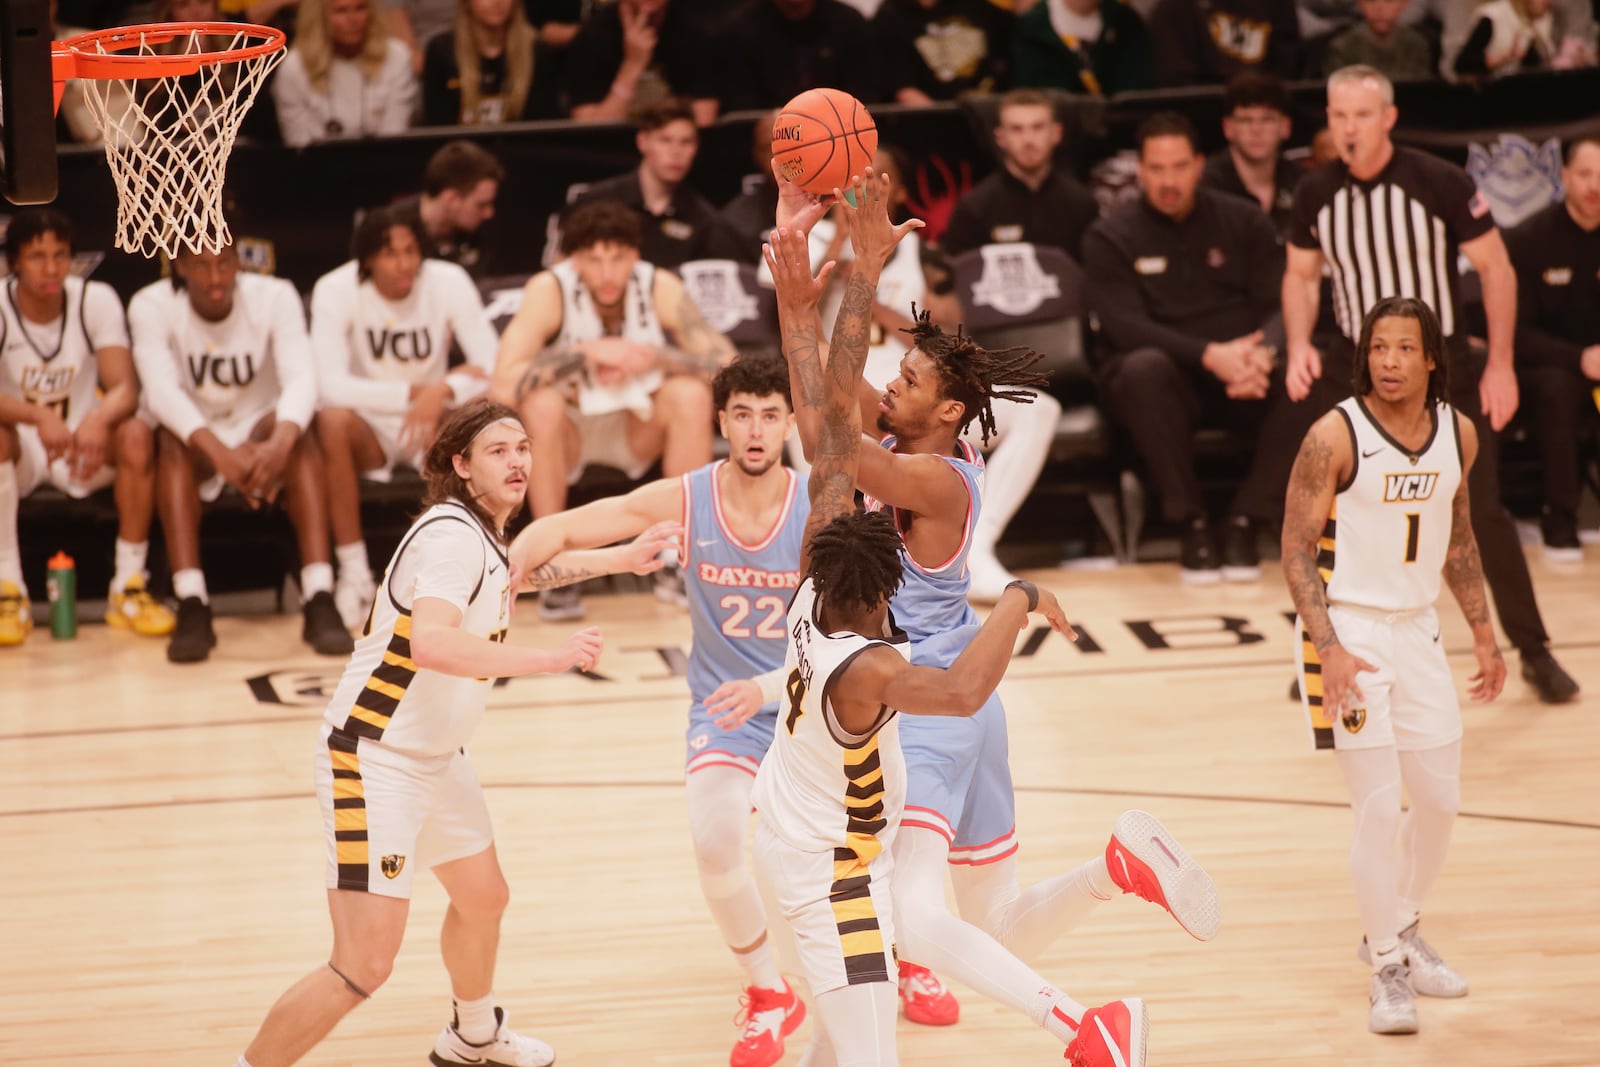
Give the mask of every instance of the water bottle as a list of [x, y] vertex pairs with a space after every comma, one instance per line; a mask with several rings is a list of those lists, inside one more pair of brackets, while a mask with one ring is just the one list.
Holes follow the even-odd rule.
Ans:
[[59, 550], [47, 563], [47, 592], [50, 605], [51, 635], [57, 639], [70, 639], [75, 637], [77, 632], [76, 605], [76, 581], [75, 560]]

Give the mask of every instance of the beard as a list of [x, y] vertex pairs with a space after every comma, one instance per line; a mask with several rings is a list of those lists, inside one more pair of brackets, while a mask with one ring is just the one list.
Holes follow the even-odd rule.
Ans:
[[735, 460], [736, 464], [741, 472], [750, 477], [759, 477], [763, 475], [779, 462], [781, 455], [781, 449], [765, 453], [760, 460], [753, 461], [742, 455]]

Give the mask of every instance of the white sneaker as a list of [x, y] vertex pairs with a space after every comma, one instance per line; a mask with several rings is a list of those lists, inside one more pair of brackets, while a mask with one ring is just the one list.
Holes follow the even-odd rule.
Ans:
[[[1400, 932], [1401, 947], [1406, 959], [1409, 982], [1417, 995], [1447, 998], [1463, 997], [1469, 992], [1467, 980], [1447, 964], [1432, 946], [1420, 937], [1418, 920]], [[1358, 951], [1358, 958], [1365, 963], [1371, 964], [1371, 956], [1367, 941], [1363, 939]]]
[[486, 1044], [476, 1045], [465, 1041], [456, 1030], [454, 1021], [442, 1031], [429, 1058], [434, 1067], [547, 1067], [555, 1062], [556, 1054], [550, 1046], [536, 1039], [517, 1034], [508, 1028], [504, 1010], [497, 1006], [495, 1010], [497, 1029], [495, 1036]]
[[370, 573], [363, 576], [353, 576], [347, 579], [342, 573], [334, 589], [334, 601], [342, 623], [352, 633], [359, 634], [364, 630], [376, 596], [376, 585]]
[[1413, 990], [1406, 977], [1404, 964], [1389, 964], [1371, 977], [1369, 991], [1371, 1005], [1369, 1015], [1369, 1031], [1379, 1034], [1403, 1034], [1416, 1033], [1419, 1029]]
[[969, 550], [967, 561], [970, 585], [968, 595], [970, 600], [985, 603], [992, 603], [999, 600], [1008, 584], [1017, 579], [997, 559], [991, 551]]

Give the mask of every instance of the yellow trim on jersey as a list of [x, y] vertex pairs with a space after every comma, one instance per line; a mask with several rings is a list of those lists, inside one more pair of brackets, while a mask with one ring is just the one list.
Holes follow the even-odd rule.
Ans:
[[369, 847], [367, 817], [359, 760], [357, 736], [335, 729], [328, 737], [327, 745], [333, 770], [332, 786], [336, 859], [338, 867], [338, 888], [365, 891], [368, 886]]
[[411, 655], [412, 618], [404, 609], [398, 611], [392, 627], [392, 635], [381, 661], [368, 677], [347, 715], [343, 729], [353, 735], [377, 740], [381, 739], [418, 669]]
[[834, 851], [834, 880], [829, 894], [849, 984], [889, 980], [885, 962], [885, 948], [881, 927], [870, 893], [871, 889], [870, 864], [883, 852], [883, 843], [877, 835], [888, 825], [884, 815], [885, 785], [877, 733], [856, 749], [841, 749], [844, 771], [848, 781], [844, 805], [847, 822], [846, 845]]

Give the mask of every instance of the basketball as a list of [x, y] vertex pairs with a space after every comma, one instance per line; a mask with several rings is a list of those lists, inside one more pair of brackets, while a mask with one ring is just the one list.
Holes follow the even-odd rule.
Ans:
[[878, 139], [874, 120], [863, 104], [851, 95], [837, 89], [817, 88], [801, 93], [785, 104], [775, 119], [772, 136], [772, 154], [783, 177], [816, 196], [829, 196], [835, 188], [844, 189], [874, 158]]

